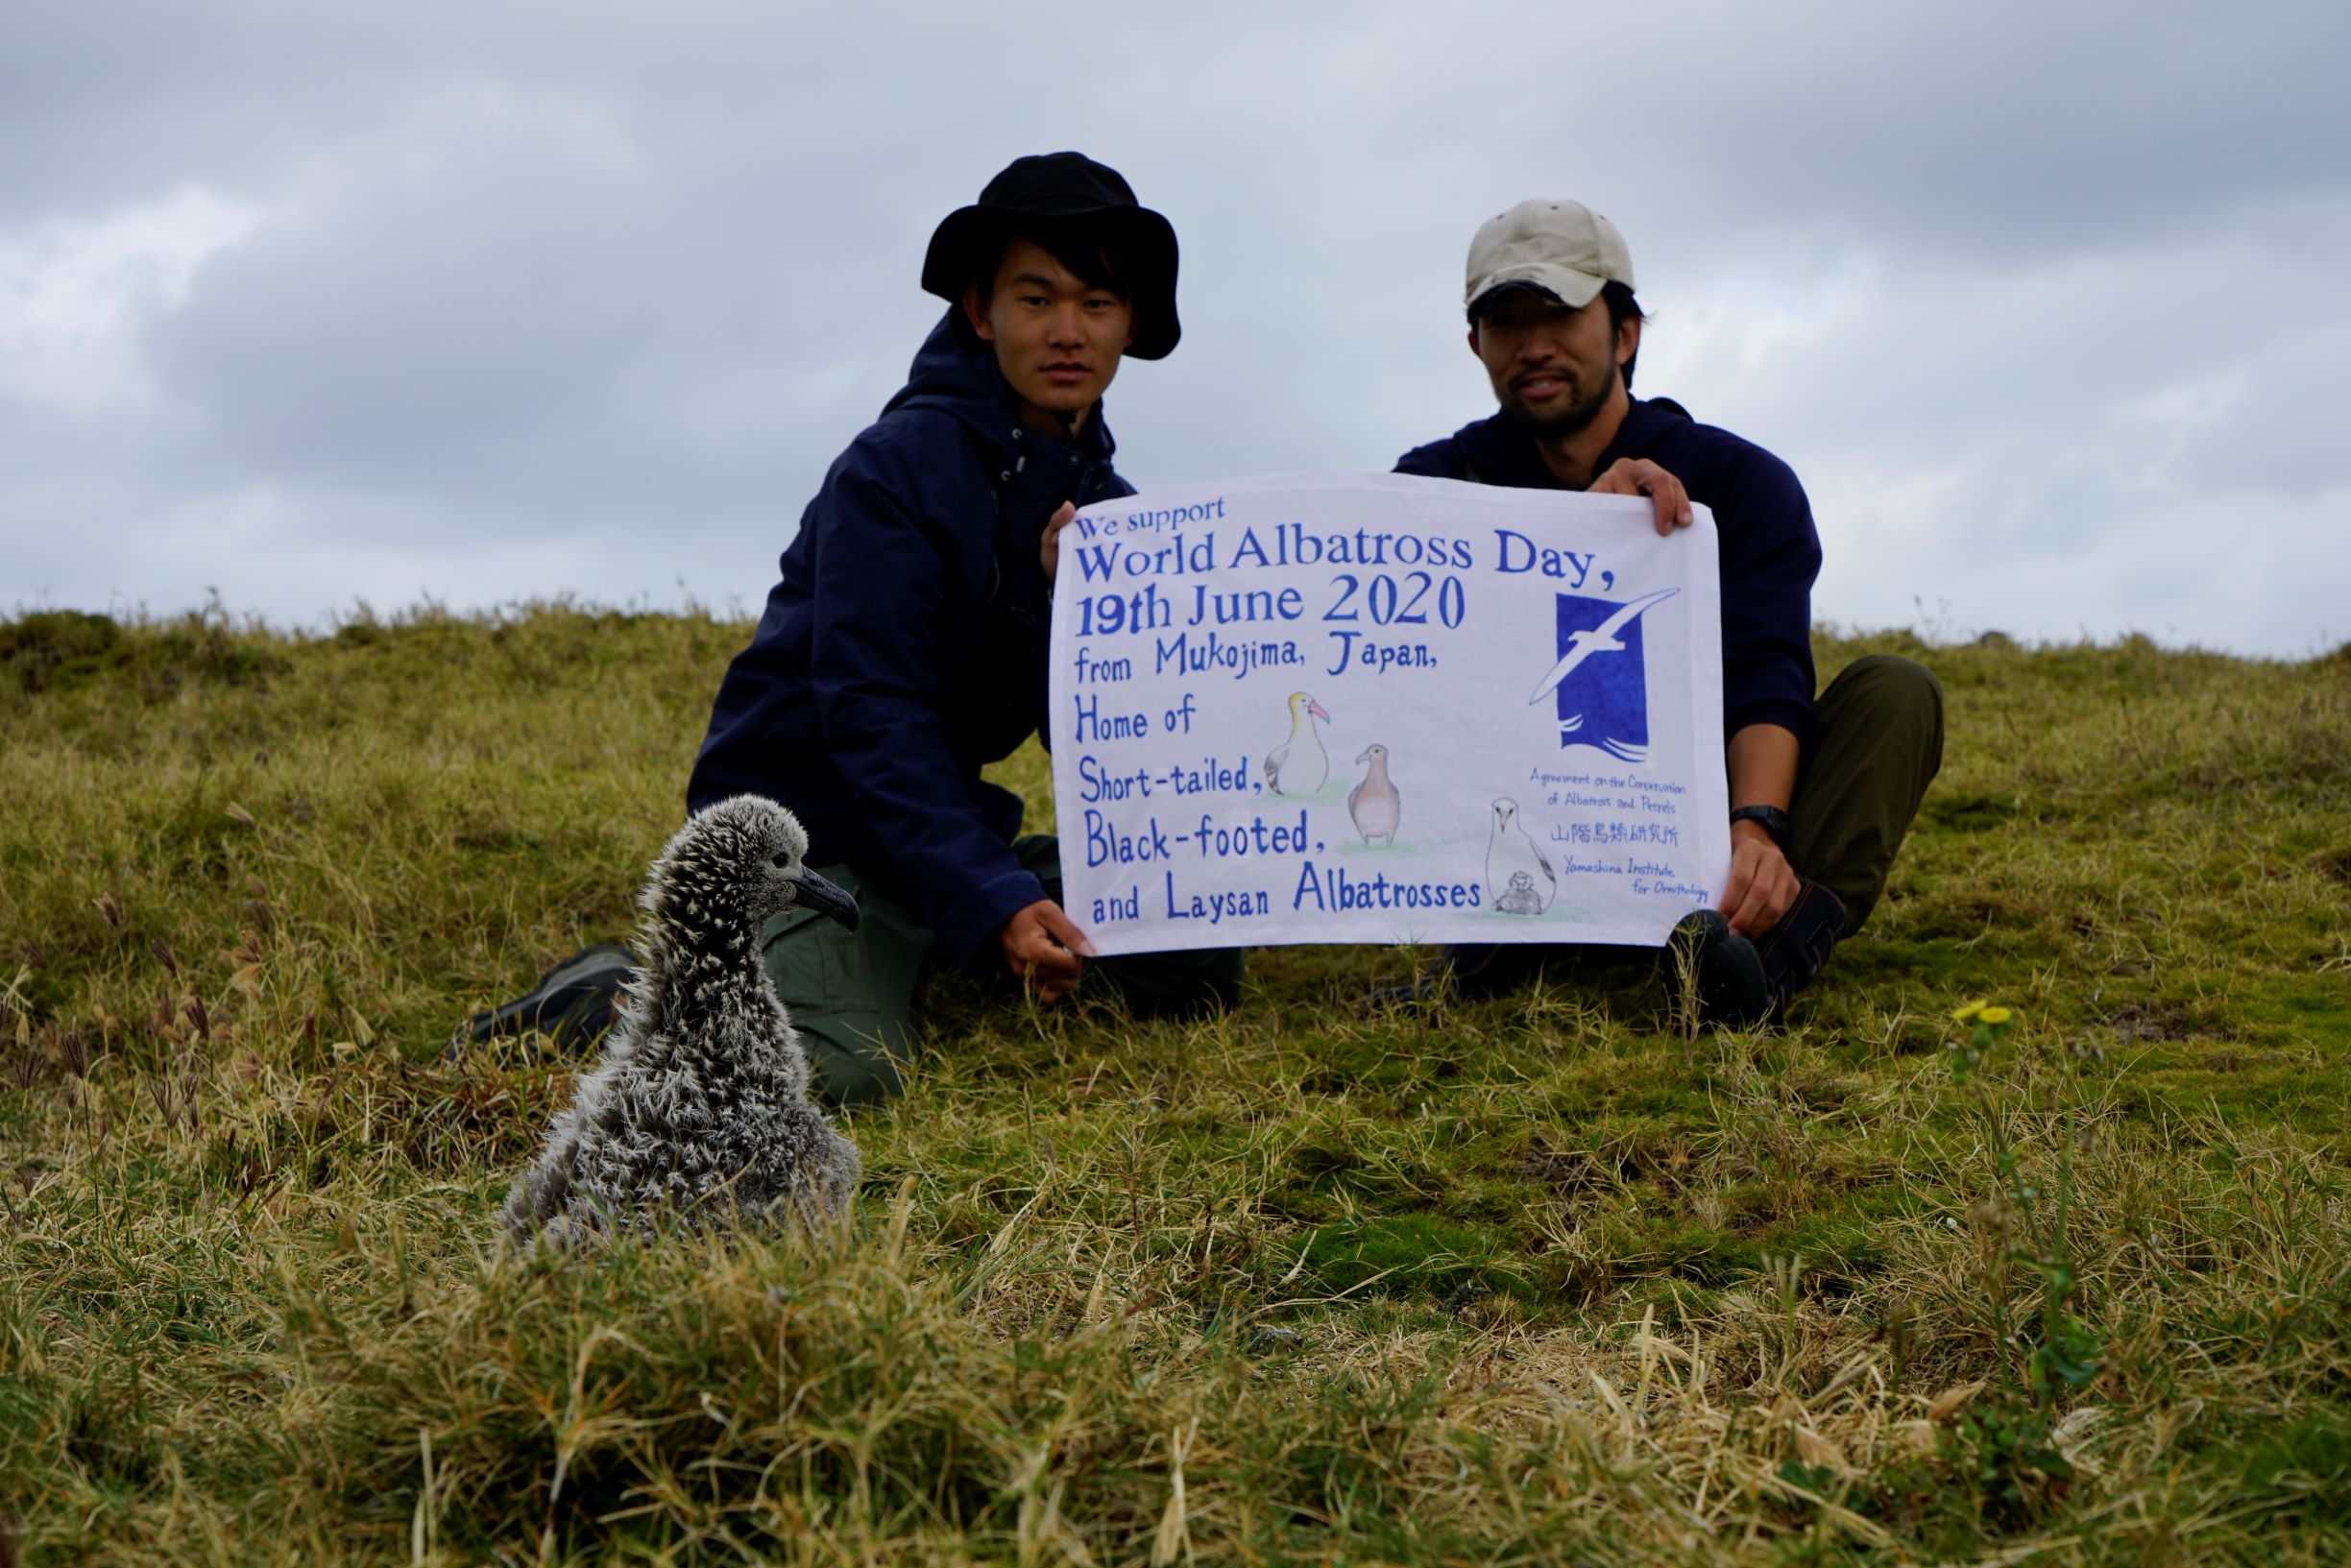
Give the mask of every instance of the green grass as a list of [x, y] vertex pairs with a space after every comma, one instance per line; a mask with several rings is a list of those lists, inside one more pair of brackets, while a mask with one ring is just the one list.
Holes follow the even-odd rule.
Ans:
[[[868, 1183], [845, 1234], [734, 1243], [676, 1237], [586, 1264], [499, 1257], [494, 1207], [570, 1087], [563, 1066], [440, 1058], [451, 1024], [575, 947], [626, 932], [641, 869], [673, 826], [709, 694], [743, 626], [550, 607], [486, 620], [418, 612], [294, 640], [207, 615], [145, 625], [40, 614], [0, 627], [0, 1561], [716, 1561], [2337, 1562], [2351, 1557], [2351, 659], [2265, 664], [2149, 646], [1929, 649], [1903, 636], [1823, 640], [1823, 672], [1881, 648], [1928, 661], [1950, 696], [1948, 760], [1878, 916], [1775, 1035], [1685, 1031], [1640, 969], [1605, 969], [1505, 1001], [1375, 1017], [1360, 998], [1412, 969], [1404, 952], [1292, 949], [1254, 954], [1247, 1005], [1199, 1027], [1007, 1007], [963, 981], [934, 987], [930, 1046], [904, 1101], [854, 1119]], [[1982, 1127], [1948, 1068], [1954, 1004], [1988, 995], [2022, 1012], [1986, 1073], [1988, 1112], [2045, 1187], [2071, 1139], [2072, 1308], [2104, 1347], [2096, 1382], [2041, 1411], [1994, 1323], [2033, 1318], [2036, 1282], [1995, 1266], [2004, 1219]], [[1048, 816], [1039, 755], [999, 770]]]

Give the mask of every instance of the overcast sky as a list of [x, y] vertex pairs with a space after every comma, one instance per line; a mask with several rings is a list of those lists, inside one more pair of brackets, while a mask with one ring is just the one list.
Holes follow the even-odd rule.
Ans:
[[215, 591], [231, 611], [314, 627], [355, 605], [483, 607], [566, 592], [607, 604], [755, 606], [824, 467], [890, 395], [938, 309], [915, 282], [930, 229], [1014, 155], [1075, 146], [1118, 166], [1181, 234], [1184, 344], [1168, 361], [1127, 365], [1107, 403], [1125, 471], [1141, 487], [1268, 471], [1371, 469], [1491, 409], [1459, 317], [1463, 252], [1480, 221], [1523, 196], [1575, 196], [1626, 233], [1651, 321], [1637, 383], [1786, 457], [1809, 489], [1828, 555], [1815, 614], [1841, 626], [2063, 640], [2144, 631], [2165, 642], [2299, 658], [2351, 639], [2351, 7], [2313, 4], [1270, 4], [1071, 8], [701, 3], [153, 4], [10, 0], [0, 7], [0, 608], [179, 611]]

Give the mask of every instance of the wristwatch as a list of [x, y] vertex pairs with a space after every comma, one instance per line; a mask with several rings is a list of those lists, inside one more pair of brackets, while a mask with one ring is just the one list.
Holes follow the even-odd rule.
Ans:
[[1759, 823], [1777, 845], [1785, 850], [1792, 832], [1792, 824], [1786, 812], [1770, 805], [1757, 804], [1737, 808], [1730, 812], [1729, 820], [1733, 823], [1748, 819]]

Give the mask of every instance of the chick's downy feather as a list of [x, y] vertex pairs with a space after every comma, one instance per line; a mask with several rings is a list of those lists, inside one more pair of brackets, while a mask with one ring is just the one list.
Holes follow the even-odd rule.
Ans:
[[555, 1118], [542, 1157], [519, 1179], [505, 1205], [505, 1221], [514, 1235], [590, 1239], [622, 1230], [644, 1231], [664, 1213], [699, 1224], [724, 1218], [813, 1224], [845, 1212], [861, 1171], [857, 1149], [807, 1098], [809, 1072], [804, 1052], [760, 960], [759, 934], [770, 915], [805, 903], [854, 921], [846, 897], [803, 867], [807, 840], [795, 818], [772, 802], [745, 795], [708, 808], [678, 832], [652, 866], [642, 897], [644, 959], [596, 1067], [582, 1078], [571, 1106]]

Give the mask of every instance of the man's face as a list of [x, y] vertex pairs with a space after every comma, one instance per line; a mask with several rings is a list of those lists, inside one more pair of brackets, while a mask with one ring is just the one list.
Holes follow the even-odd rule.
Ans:
[[1638, 321], [1628, 319], [1622, 331], [1612, 331], [1607, 304], [1597, 296], [1586, 306], [1572, 307], [1551, 296], [1529, 289], [1511, 288], [1491, 305], [1469, 330], [1468, 343], [1485, 366], [1500, 407], [1542, 437], [1568, 437], [1589, 426], [1617, 389], [1619, 367], [1637, 348]]
[[1008, 244], [985, 298], [975, 288], [966, 297], [965, 307], [980, 339], [993, 346], [1002, 374], [1023, 405], [1055, 417], [1079, 414], [1092, 406], [1110, 383], [1132, 338], [1133, 311], [1128, 300], [1112, 290], [1088, 285], [1034, 242], [1017, 238]]

